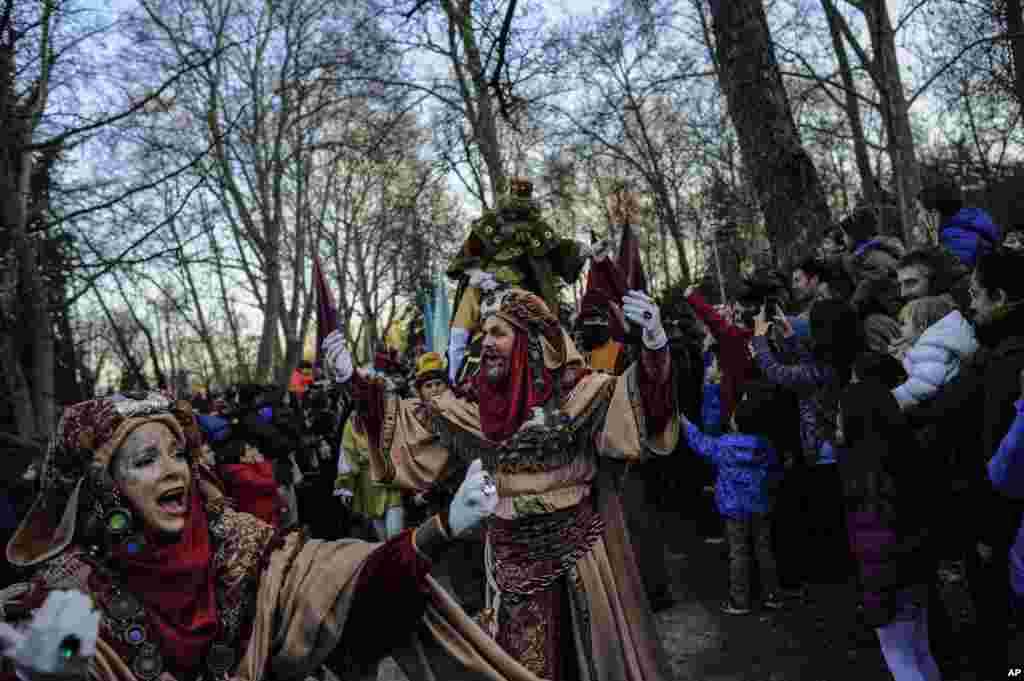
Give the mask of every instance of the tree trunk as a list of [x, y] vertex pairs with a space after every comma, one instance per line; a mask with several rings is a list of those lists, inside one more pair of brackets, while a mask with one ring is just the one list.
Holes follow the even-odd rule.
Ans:
[[1014, 93], [1017, 100], [1018, 107], [1024, 107], [1024, 13], [1021, 0], [1005, 0], [1004, 8], [1007, 31], [1010, 36], [1010, 48], [1012, 57]]
[[844, 94], [845, 111], [849, 122], [853, 143], [855, 159], [860, 177], [862, 194], [867, 201], [873, 204], [876, 200], [876, 181], [872, 168], [861, 115], [860, 103], [836, 8], [829, 0], [823, 0], [823, 5], [829, 25], [830, 34], [842, 81], [845, 89]]
[[150, 359], [153, 364], [155, 374], [158, 388], [165, 388], [169, 386], [169, 382], [166, 374], [163, 368], [152, 333], [149, 328], [138, 316], [135, 311], [134, 306], [128, 298], [118, 277], [114, 275], [114, 279], [123, 300], [133, 320], [137, 325], [144, 336], [146, 341]]
[[731, 119], [737, 132], [744, 164], [753, 182], [777, 264], [786, 266], [811, 253], [831, 219], [823, 188], [812, 161], [800, 141], [774, 52], [762, 0], [711, 0], [716, 52], [720, 66], [720, 83], [725, 93]]
[[472, 6], [469, 0], [463, 0], [456, 6], [457, 0], [442, 0], [442, 6], [448, 18], [450, 39], [456, 35], [460, 38], [462, 51], [465, 57], [465, 63], [459, 60], [454, 40], [450, 40], [452, 60], [476, 144], [487, 168], [493, 204], [497, 206], [497, 198], [504, 194], [506, 182], [505, 172], [498, 135], [495, 106], [488, 89], [487, 79], [473, 27]]
[[29, 384], [22, 368], [15, 335], [6, 329], [0, 335], [0, 370], [3, 374], [5, 391], [11, 404], [14, 418], [14, 432], [19, 433], [27, 438], [37, 438], [36, 426], [31, 392]]
[[[656, 172], [652, 178], [652, 187], [654, 195], [655, 210], [660, 229], [667, 229], [676, 243], [679, 255], [680, 275], [684, 281], [689, 281], [691, 276], [688, 260], [685, 255], [685, 251], [681, 244], [685, 242], [670, 191], [660, 168], [656, 168]], [[668, 282], [668, 274], [666, 270], [666, 285]]]
[[91, 287], [104, 314], [123, 356], [123, 360], [126, 365], [129, 375], [139, 389], [148, 390], [149, 385], [142, 368], [134, 356], [121, 328], [116, 323], [104, 299], [92, 282]]
[[23, 304], [23, 325], [32, 363], [27, 369], [34, 419], [34, 438], [46, 438], [54, 431], [56, 411], [54, 373], [55, 365], [52, 322], [48, 305], [49, 297], [46, 293], [40, 268], [38, 242], [27, 234], [27, 212], [26, 197], [30, 196], [30, 181], [32, 161], [30, 152], [18, 151], [22, 158], [18, 181], [18, 196], [22, 198], [11, 203], [19, 204], [20, 217], [14, 222], [15, 238], [15, 250], [19, 265], [20, 293]]
[[860, 5], [867, 21], [872, 42], [873, 59], [873, 69], [879, 93], [883, 119], [886, 124], [888, 151], [894, 174], [905, 243], [909, 246], [915, 244], [916, 202], [921, 187], [920, 170], [917, 161], [907, 102], [900, 75], [895, 44], [895, 34], [884, 0], [866, 0]]
[[[223, 267], [223, 253], [211, 228], [208, 233], [211, 249], [215, 256], [215, 268], [221, 301], [231, 336], [231, 342], [235, 358], [235, 369], [234, 376], [240, 383], [247, 383], [251, 381], [249, 365], [242, 346], [240, 330], [234, 308], [228, 296]], [[220, 389], [224, 389], [229, 385], [228, 374], [224, 374], [223, 379], [218, 379]]]
[[283, 290], [280, 275], [280, 269], [279, 254], [275, 238], [275, 246], [267, 248], [263, 254], [266, 279], [266, 291], [264, 301], [262, 329], [254, 379], [258, 382], [266, 382], [272, 374], [274, 364], [279, 322], [279, 314], [283, 296]]
[[[185, 260], [180, 235], [173, 220], [170, 227], [180, 250], [179, 267], [182, 271], [182, 277], [187, 288], [189, 296], [196, 311], [197, 321], [196, 327], [201, 341], [211, 363], [213, 372], [213, 379], [217, 384], [222, 386], [226, 384], [221, 361], [214, 345], [210, 326], [208, 322], [203, 303], [200, 298], [189, 263]], [[218, 260], [219, 267], [219, 251], [215, 250], [215, 256]], [[206, 378], [207, 390], [210, 381]], [[210, 238], [214, 239], [211, 229]], [[226, 313], [230, 316], [230, 311], [226, 309]]]

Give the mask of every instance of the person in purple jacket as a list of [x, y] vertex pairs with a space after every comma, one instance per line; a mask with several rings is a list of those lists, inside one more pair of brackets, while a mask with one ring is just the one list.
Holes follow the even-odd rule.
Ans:
[[[1001, 442], [999, 448], [988, 464], [988, 473], [993, 485], [999, 492], [1016, 499], [1024, 499], [1024, 370], [1020, 372], [1021, 392], [1020, 399], [1015, 402], [1016, 416], [1009, 430]], [[1024, 614], [1024, 524], [1023, 522], [1009, 555], [1010, 567], [1010, 580], [1013, 593], [1013, 603], [1018, 619]]]
[[[798, 342], [791, 324], [781, 311], [764, 310], [756, 319], [752, 347], [755, 361], [766, 381], [796, 394], [798, 403], [801, 450], [807, 470], [810, 513], [809, 541], [817, 558], [807, 579], [812, 583], [824, 584], [844, 582], [854, 570], [846, 541], [845, 521], [836, 462], [835, 434], [839, 395], [850, 379], [853, 361], [862, 348], [860, 323], [855, 309], [844, 301], [822, 300], [815, 303], [810, 310], [810, 336], [806, 342]], [[794, 354], [795, 362], [784, 364], [769, 342], [768, 334], [773, 323], [779, 325], [784, 336], [783, 350]]]

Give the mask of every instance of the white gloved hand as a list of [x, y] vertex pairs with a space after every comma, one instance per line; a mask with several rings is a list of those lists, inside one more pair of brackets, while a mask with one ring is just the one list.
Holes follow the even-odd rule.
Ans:
[[635, 324], [643, 329], [643, 340], [645, 347], [651, 350], [659, 350], [667, 344], [668, 338], [661, 321], [659, 308], [645, 292], [632, 290], [627, 292], [623, 299], [623, 314], [631, 323]]
[[473, 530], [494, 513], [498, 500], [496, 485], [492, 477], [484, 471], [481, 459], [476, 459], [470, 466], [464, 480], [458, 489], [450, 505], [449, 516], [449, 526], [456, 537], [462, 536]]
[[336, 383], [345, 383], [349, 381], [352, 375], [354, 368], [351, 355], [346, 347], [344, 335], [337, 329], [325, 338], [321, 348], [325, 365], [324, 369]]
[[0, 622], [0, 653], [13, 661], [19, 678], [30, 680], [41, 677], [84, 677], [88, 662], [95, 654], [101, 614], [94, 609], [92, 600], [86, 595], [78, 591], [54, 591], [49, 594], [42, 607], [35, 612], [27, 630], [20, 631]]
[[473, 269], [468, 271], [469, 277], [469, 286], [477, 288], [485, 292], [491, 291], [499, 287], [500, 284], [494, 274], [478, 269]]

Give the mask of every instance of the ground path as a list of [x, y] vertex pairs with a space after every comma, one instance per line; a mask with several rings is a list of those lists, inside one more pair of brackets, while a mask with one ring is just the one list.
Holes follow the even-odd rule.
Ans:
[[[764, 611], [741, 617], [723, 615], [719, 609], [727, 589], [727, 555], [725, 545], [707, 545], [697, 539], [690, 522], [669, 520], [665, 525], [667, 541], [666, 553], [676, 599], [675, 607], [656, 615], [662, 640], [670, 659], [675, 681], [890, 681], [874, 632], [858, 622], [854, 583], [811, 586], [807, 602], [778, 612]], [[956, 584], [947, 584], [944, 593], [947, 605], [953, 611], [966, 612], [965, 591]], [[404, 681], [404, 677], [390, 659], [381, 664], [378, 681]], [[984, 681], [967, 672], [958, 681]], [[1019, 649], [1024, 650], [1024, 637], [1018, 633], [1015, 639]]]

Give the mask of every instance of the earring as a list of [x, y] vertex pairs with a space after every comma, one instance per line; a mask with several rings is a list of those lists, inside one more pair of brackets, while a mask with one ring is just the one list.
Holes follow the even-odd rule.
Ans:
[[113, 504], [104, 517], [103, 526], [109, 547], [121, 543], [129, 553], [134, 554], [141, 552], [145, 545], [144, 537], [137, 529], [133, 513], [121, 500], [119, 492], [115, 486], [113, 492]]

